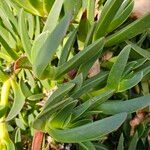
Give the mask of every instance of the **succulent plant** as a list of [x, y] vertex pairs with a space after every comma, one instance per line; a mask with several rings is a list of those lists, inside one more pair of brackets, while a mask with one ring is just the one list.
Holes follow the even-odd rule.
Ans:
[[[39, 143], [39, 147], [45, 149], [47, 144], [46, 139], [49, 136], [58, 142], [76, 144], [76, 149], [88, 149], [86, 150], [105, 149], [148, 149], [147, 140], [149, 132], [149, 120], [148, 116], [150, 101], [149, 86], [150, 64], [149, 39], [150, 27], [150, 12], [135, 21], [130, 17], [134, 4], [134, 0], [114, 0], [98, 1], [90, 0], [86, 1], [82, 0], [53, 0], [49, 1], [45, 0], [23, 0], [25, 1], [17, 0], [0, 0], [0, 65], [0, 89], [1, 93], [0, 108], [0, 149], [18, 149], [23, 146], [21, 144], [23, 136], [27, 137], [29, 140], [33, 138], [35, 130], [45, 134], [45, 141], [42, 135], [43, 144]], [[98, 71], [89, 77], [89, 71], [93, 66], [97, 60], [98, 65]], [[117, 132], [116, 139], [108, 140]], [[111, 56], [107, 59], [103, 58], [110, 52]], [[34, 141], [31, 148], [36, 150]], [[140, 122], [133, 124], [135, 118]], [[142, 116], [140, 121], [138, 115]], [[126, 138], [127, 144], [124, 143]]]

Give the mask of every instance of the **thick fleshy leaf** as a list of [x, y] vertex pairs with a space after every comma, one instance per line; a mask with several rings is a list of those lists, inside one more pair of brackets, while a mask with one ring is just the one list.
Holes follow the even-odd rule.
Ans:
[[58, 78], [62, 75], [68, 72], [69, 70], [77, 68], [77, 67], [91, 59], [91, 57], [95, 55], [95, 53], [98, 53], [96, 52], [101, 51], [101, 53], [104, 45], [104, 38], [101, 38], [90, 45], [83, 50], [81, 51], [77, 54], [71, 59], [67, 62], [57, 68], [56, 78]]
[[135, 21], [123, 28], [119, 31], [111, 35], [106, 38], [106, 42], [105, 46], [107, 47], [115, 45], [124, 41], [130, 39], [143, 32], [149, 28], [150, 28], [150, 13], [149, 13], [145, 15], [139, 19]]
[[105, 114], [115, 114], [123, 112], [132, 113], [149, 105], [150, 105], [150, 94], [148, 95], [136, 98], [129, 100], [122, 101], [116, 100], [106, 102], [100, 105], [96, 110], [98, 110]]
[[144, 49], [143, 49], [137, 45], [131, 42], [127, 42], [130, 44], [134, 51], [135, 51], [142, 56], [147, 59], [150, 60], [150, 52]]
[[[17, 24], [17, 21], [11, 10], [10, 10], [9, 6], [7, 5], [7, 2], [5, 0], [2, 0], [0, 1], [0, 5], [2, 5], [0, 6], [5, 15], [9, 18], [10, 21], [11, 21], [11, 23], [13, 24], [16, 30], [18, 30], [18, 24]], [[1, 6], [2, 6], [2, 7]]]
[[116, 61], [112, 67], [109, 74], [107, 82], [107, 85], [109, 88], [116, 89], [117, 91], [119, 83], [123, 74], [125, 68], [129, 55], [131, 47], [130, 46], [126, 46], [120, 53], [118, 56]]
[[86, 112], [86, 111], [90, 109], [90, 110], [102, 104], [103, 103], [109, 98], [113, 95], [114, 90], [111, 90], [107, 89], [105, 90], [100, 94], [94, 97], [93, 97], [80, 105], [78, 107], [74, 108], [73, 115], [74, 119], [73, 117], [74, 120], [82, 116], [82, 114]]
[[58, 128], [63, 129], [66, 121], [71, 114], [73, 109], [76, 105], [78, 101], [77, 100], [69, 103], [56, 114], [55, 114], [50, 122], [51, 123], [49, 123], [52, 128]]
[[125, 120], [127, 116], [127, 114], [126, 113], [122, 113], [97, 121], [81, 126], [75, 128], [62, 130], [51, 128], [49, 127], [51, 126], [47, 126], [47, 132], [56, 140], [61, 142], [74, 143], [89, 141], [108, 134], [111, 132], [112, 132], [118, 128]]
[[6, 119], [8, 121], [9, 121], [15, 117], [17, 116], [15, 115], [18, 115], [23, 107], [23, 106], [25, 102], [25, 98], [21, 90], [19, 85], [18, 85], [16, 81], [12, 80], [11, 79], [11, 83], [14, 93], [14, 101], [10, 111]]
[[114, 18], [110, 24], [108, 30], [107, 31], [108, 33], [111, 32], [122, 24], [130, 15], [133, 9], [134, 3], [134, 1], [130, 0], [132, 1], [128, 4], [129, 5], [125, 7], [127, 8], [125, 8], [120, 12], [121, 13], [114, 17]]
[[46, 103], [43, 109], [44, 111], [44, 109], [52, 107], [55, 103], [56, 104], [62, 100], [66, 95], [70, 90], [71, 92], [71, 89], [76, 85], [73, 83], [66, 83], [62, 85], [48, 98], [48, 101], [47, 99]]
[[89, 27], [94, 23], [95, 11], [95, 1], [92, 0], [88, 0], [87, 13], [87, 19], [89, 23]]
[[37, 54], [33, 55], [36, 56], [34, 60], [33, 61], [33, 68], [34, 72], [36, 75], [36, 76], [40, 78], [42, 75], [42, 74], [52, 59], [57, 49], [66, 33], [69, 26], [70, 21], [71, 17], [70, 13], [69, 15], [68, 13], [60, 22], [56, 27], [51, 34], [49, 34], [46, 40], [43, 44], [39, 49], [39, 50], [33, 52]]
[[59, 66], [66, 62], [68, 58], [70, 51], [75, 41], [77, 32], [77, 29], [75, 29], [70, 35], [66, 43], [61, 51], [60, 60], [59, 58], [58, 66]]
[[122, 92], [131, 88], [138, 84], [142, 79], [143, 77], [143, 72], [137, 72], [139, 73], [135, 73], [135, 75], [132, 75], [134, 76], [128, 79], [123, 79], [119, 84], [118, 88], [118, 92]]
[[116, 0], [107, 0], [102, 11], [99, 21], [98, 21], [95, 33], [95, 37], [94, 38], [95, 40], [103, 36], [105, 36], [105, 35], [110, 24], [117, 12], [123, 1], [119, 0], [120, 1]]
[[107, 79], [108, 73], [109, 72], [100, 72], [100, 73], [93, 77], [83, 82], [83, 84], [81, 88], [79, 89], [73, 94], [72, 95], [73, 98], [78, 98], [79, 97], [86, 92], [88, 92], [95, 87]]
[[31, 47], [32, 47], [28, 33], [26, 24], [25, 19], [25, 14], [23, 9], [22, 9], [19, 15], [19, 31], [21, 39], [22, 44], [25, 52], [29, 60], [30, 60], [31, 56], [30, 58], [31, 54]]
[[52, 115], [56, 112], [64, 107], [74, 99], [70, 98], [67, 98], [69, 99], [62, 100], [54, 105], [53, 105], [49, 108], [44, 109], [37, 117], [34, 122], [33, 125], [34, 128], [36, 129], [45, 131], [45, 127], [48, 122], [49, 124], [49, 120]]
[[9, 56], [14, 60], [18, 59], [19, 57], [17, 53], [12, 49], [10, 47], [7, 42], [3, 39], [1, 35], [0, 36], [0, 43], [5, 49]]
[[62, 7], [64, 0], [55, 0], [55, 1], [50, 11], [46, 21], [45, 25], [43, 29], [43, 32], [48, 31], [51, 33], [55, 28], [58, 22], [58, 21]]

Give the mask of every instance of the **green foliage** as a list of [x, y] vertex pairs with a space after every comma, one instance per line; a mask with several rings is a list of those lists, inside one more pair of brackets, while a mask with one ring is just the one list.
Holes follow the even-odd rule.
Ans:
[[[35, 130], [39, 130], [44, 133], [43, 143], [38, 143], [44, 146], [38, 149], [44, 149], [53, 143], [48, 143], [49, 136], [55, 141], [63, 143], [72, 143], [78, 150], [115, 149], [119, 150], [128, 149], [148, 149], [147, 140], [150, 130], [149, 126], [150, 122], [148, 118], [150, 101], [149, 87], [150, 71], [150, 53], [149, 49], [150, 23], [150, 12], [136, 20], [130, 18], [134, 4], [133, 0], [110, 0], [98, 1], [90, 0], [86, 1], [82, 0], [12, 0], [1, 0], [0, 5], [0, 99], [0, 149], [20, 149], [25, 141], [23, 137], [29, 139], [36, 138]], [[132, 122], [140, 114], [143, 118], [133, 127]], [[98, 16], [101, 11], [100, 19]]]

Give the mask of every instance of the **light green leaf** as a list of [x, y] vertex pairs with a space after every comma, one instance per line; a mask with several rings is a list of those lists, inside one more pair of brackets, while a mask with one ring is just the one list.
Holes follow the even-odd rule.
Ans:
[[36, 75], [36, 76], [40, 78], [42, 75], [42, 74], [52, 59], [57, 49], [66, 33], [69, 26], [70, 21], [71, 17], [70, 13], [69, 15], [68, 13], [60, 22], [53, 31], [48, 37], [44, 43], [39, 49], [40, 50], [38, 50], [33, 53], [37, 53], [33, 56], [35, 56], [35, 59], [33, 59], [33, 70]]
[[57, 104], [53, 105], [49, 108], [44, 109], [37, 117], [33, 124], [33, 127], [36, 129], [45, 131], [45, 127], [48, 122], [49, 124], [49, 119], [51, 118], [54, 113], [61, 109], [73, 100], [72, 98], [67, 98], [69, 99], [61, 100], [62, 101], [55, 103]]
[[75, 128], [62, 130], [51, 128], [49, 127], [51, 126], [47, 126], [47, 132], [56, 140], [60, 142], [74, 143], [83, 142], [89, 141], [95, 139], [99, 137], [101, 137], [110, 133], [117, 129], [125, 120], [127, 116], [127, 114], [126, 113], [122, 113], [97, 121], [81, 126]]
[[35, 94], [28, 97], [27, 98], [28, 100], [33, 101], [37, 101], [44, 98], [45, 96], [46, 95], [42, 93], [40, 94]]
[[18, 85], [16, 81], [12, 80], [11, 79], [11, 83], [14, 93], [14, 102], [8, 115], [6, 119], [8, 121], [9, 121], [15, 117], [19, 114], [25, 102], [25, 98], [24, 95], [23, 95], [19, 85]]
[[106, 42], [105, 46], [107, 47], [115, 45], [124, 41], [130, 39], [143, 32], [149, 28], [150, 28], [150, 13], [147, 14], [135, 21], [123, 28], [119, 31], [111, 35], [106, 38]]
[[50, 11], [46, 21], [45, 25], [43, 29], [43, 32], [48, 31], [50, 33], [54, 30], [58, 22], [58, 21], [62, 7], [64, 0], [55, 0], [55, 1]]
[[126, 46], [120, 53], [118, 56], [116, 61], [112, 67], [109, 74], [107, 82], [107, 87], [111, 88], [112, 89], [116, 89], [117, 91], [118, 87], [118, 86], [122, 76], [124, 70], [128, 59], [131, 47], [130, 46]]
[[66, 43], [61, 51], [60, 60], [59, 58], [58, 66], [59, 66], [66, 62], [67, 60], [72, 47], [75, 41], [77, 32], [78, 30], [78, 28], [76, 28], [70, 35]]
[[14, 60], [18, 59], [19, 57], [17, 53], [12, 49], [10, 47], [7, 43], [2, 37], [0, 34], [0, 42], [2, 46], [3, 46], [10, 57]]
[[0, 6], [5, 15], [6, 15], [14, 26], [17, 31], [18, 31], [18, 26], [17, 21], [14, 15], [7, 4], [8, 3], [4, 0], [1, 0], [0, 4], [2, 5]]
[[22, 44], [25, 52], [29, 60], [31, 60], [31, 47], [32, 47], [28, 33], [26, 24], [25, 19], [25, 14], [23, 8], [20, 12], [19, 17], [19, 30]]
[[131, 88], [138, 84], [142, 79], [143, 77], [143, 72], [137, 72], [139, 73], [135, 73], [132, 78], [126, 79], [124, 79], [119, 83], [118, 88], [118, 92], [122, 92]]
[[150, 105], [150, 94], [148, 95], [136, 98], [129, 100], [122, 101], [116, 100], [115, 101], [113, 100], [114, 101], [109, 100], [109, 101], [102, 104], [98, 107], [97, 108], [96, 110], [100, 110], [102, 113], [107, 114], [115, 114], [124, 112], [131, 113], [136, 112], [136, 111], [145, 107], [149, 105]]
[[57, 113], [55, 114], [50, 122], [51, 123], [49, 123], [52, 128], [56, 128], [63, 129], [66, 121], [69, 117], [71, 114], [73, 109], [76, 105], [78, 101], [77, 100], [69, 103]]
[[95, 32], [95, 36], [94, 38], [95, 40], [101, 38], [99, 37], [105, 36], [105, 35], [110, 24], [117, 12], [123, 1], [119, 0], [107, 0], [105, 4], [103, 9], [102, 10], [100, 18], [97, 24], [96, 30]]

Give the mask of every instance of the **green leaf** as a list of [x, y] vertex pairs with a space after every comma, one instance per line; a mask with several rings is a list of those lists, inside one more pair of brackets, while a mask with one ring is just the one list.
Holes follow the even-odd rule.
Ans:
[[135, 21], [123, 28], [119, 31], [111, 35], [106, 38], [106, 42], [105, 46], [107, 47], [115, 45], [124, 41], [130, 39], [143, 32], [149, 28], [150, 28], [150, 15], [149, 13], [145, 15], [139, 19]]
[[83, 82], [83, 84], [81, 88], [79, 89], [73, 94], [72, 95], [73, 98], [77, 98], [81, 96], [83, 94], [90, 91], [92, 89], [97, 86], [102, 82], [106, 80], [108, 75], [108, 74], [107, 70], [106, 72], [101, 72], [95, 76]]
[[23, 8], [27, 11], [33, 14], [37, 15], [42, 16], [36, 9], [32, 7], [32, 6], [29, 2], [28, 0], [23, 0], [25, 1], [19, 0], [12, 0], [13, 2], [18, 4], [21, 8]]
[[20, 86], [21, 90], [25, 97], [28, 97], [32, 95], [32, 93], [29, 88], [26, 84], [22, 78], [20, 81]]
[[35, 23], [35, 19], [33, 15], [31, 14], [27, 14], [27, 18], [28, 30], [28, 34], [31, 40], [33, 39], [34, 33], [34, 27], [36, 31]]
[[12, 80], [11, 79], [11, 83], [14, 93], [14, 102], [8, 115], [6, 119], [8, 121], [9, 121], [15, 117], [17, 116], [15, 115], [18, 115], [23, 107], [23, 106], [25, 102], [25, 98], [21, 90], [19, 85], [18, 85], [16, 81]]
[[101, 16], [97, 24], [97, 25], [94, 38], [95, 40], [101, 38], [99, 37], [105, 36], [106, 33], [109, 26], [111, 22], [115, 16], [117, 12], [123, 1], [119, 0], [107, 0], [105, 5], [104, 6], [103, 10], [102, 8]]
[[0, 82], [2, 82], [6, 81], [9, 77], [2, 69], [0, 66]]
[[83, 148], [79, 150], [96, 150], [96, 149], [92, 142], [88, 141], [86, 142], [79, 143], [79, 145]]
[[120, 53], [118, 56], [116, 61], [112, 67], [109, 74], [107, 82], [107, 87], [114, 89], [116, 89], [117, 91], [118, 87], [118, 86], [122, 76], [124, 70], [128, 59], [131, 47], [130, 46], [126, 46]]
[[128, 42], [131, 46], [135, 52], [136, 52], [145, 58], [149, 60], [150, 60], [150, 52], [144, 49], [143, 49], [137, 45], [131, 42]]
[[70, 13], [70, 11], [73, 15], [75, 17], [78, 13], [82, 5], [82, 0], [65, 0], [64, 4], [64, 8], [65, 14]]
[[66, 43], [61, 51], [60, 60], [59, 58], [58, 66], [59, 66], [66, 62], [68, 59], [69, 54], [74, 43], [76, 38], [76, 33], [77, 35], [78, 28], [74, 29], [74, 30], [70, 35]]
[[90, 110], [93, 109], [103, 103], [109, 98], [113, 95], [114, 90], [105, 89], [103, 92], [98, 95], [93, 97], [80, 105], [74, 109], [73, 116], [73, 120], [74, 120], [82, 116], [86, 111], [90, 109]]
[[136, 150], [136, 148], [138, 140], [138, 133], [136, 132], [133, 137], [129, 145], [129, 146], [128, 150]]
[[35, 55], [35, 59], [33, 61], [33, 70], [36, 75], [36, 76], [40, 78], [42, 75], [42, 74], [52, 59], [57, 49], [66, 33], [69, 26], [70, 21], [71, 17], [70, 13], [69, 15], [68, 13], [60, 22], [53, 31], [48, 37], [44, 43], [39, 49], [40, 50], [38, 50], [33, 53], [37, 53]]
[[28, 97], [26, 98], [31, 101], [36, 101], [44, 98], [45, 96], [46, 95], [42, 93], [40, 94], [35, 94]]
[[8, 108], [5, 106], [1, 106], [0, 104], [0, 118], [4, 116], [6, 113]]
[[64, 126], [66, 121], [69, 117], [71, 114], [73, 109], [76, 105], [78, 101], [77, 100], [69, 103], [57, 113], [56, 112], [56, 116], [55, 114], [52, 119], [49, 124], [51, 124], [49, 125], [53, 128], [57, 128], [62, 129], [66, 126]]
[[124, 140], [123, 133], [122, 133], [119, 139], [119, 144], [118, 142], [117, 150], [124, 150]]
[[49, 119], [51, 118], [54, 113], [61, 109], [73, 100], [72, 98], [67, 98], [69, 99], [62, 100], [59, 102], [58, 102], [50, 107], [47, 108], [42, 111], [37, 117], [33, 124], [33, 127], [36, 129], [45, 131], [46, 124], [49, 123]]
[[47, 132], [56, 140], [60, 142], [72, 143], [76, 143], [89, 141], [108, 134], [109, 133], [113, 132], [115, 130], [123, 123], [127, 116], [127, 114], [126, 113], [122, 113], [97, 121], [81, 126], [71, 129], [60, 130], [58, 129], [51, 128], [47, 126]]
[[7, 43], [2, 37], [0, 34], [0, 42], [2, 46], [3, 46], [10, 57], [14, 60], [18, 59], [19, 57], [17, 53], [12, 49], [10, 47]]
[[64, 0], [55, 0], [55, 1], [51, 9], [46, 21], [45, 25], [43, 29], [43, 32], [48, 31], [49, 31], [50, 34], [55, 28], [58, 22], [58, 21], [62, 7]]
[[43, 2], [40, 0], [28, 0], [32, 7], [36, 9], [42, 16], [44, 16], [43, 7]]
[[94, 22], [95, 12], [95, 1], [93, 0], [88, 0], [87, 13], [87, 19], [89, 23], [90, 27]]
[[37, 60], [35, 60], [36, 58], [38, 53], [40, 52], [41, 48], [44, 44], [49, 34], [48, 32], [44, 32], [40, 34], [39, 34], [34, 41], [33, 44], [31, 51], [31, 57], [32, 63]]
[[108, 30], [107, 31], [108, 33], [111, 32], [118, 27], [124, 22], [125, 22], [125, 20], [129, 17], [132, 12], [134, 4], [134, 1], [130, 0], [132, 1], [125, 7], [127, 8], [125, 8], [120, 12], [121, 13], [114, 17], [114, 18], [110, 24]]
[[26, 68], [24, 69], [32, 69], [32, 65], [31, 64], [26, 56], [23, 56], [21, 57], [15, 61], [14, 68], [14, 70]]
[[137, 72], [139, 73], [135, 73], [132, 78], [127, 79], [123, 79], [119, 84], [118, 88], [118, 92], [122, 92], [131, 88], [138, 84], [142, 79], [143, 77], [143, 72]]
[[48, 14], [51, 9], [55, 1], [56, 0], [43, 0], [44, 11], [45, 10]]
[[12, 143], [11, 139], [7, 138], [9, 139], [4, 140], [6, 139], [3, 139], [6, 146], [6, 149], [9, 150], [15, 150], [15, 146], [13, 142]]
[[64, 98], [69, 91], [71, 91], [71, 89], [76, 85], [73, 83], [67, 83], [63, 84], [49, 97], [44, 106], [43, 110], [47, 108], [49, 108], [53, 106], [55, 104], [56, 104]]
[[20, 12], [19, 17], [19, 30], [22, 44], [25, 52], [29, 60], [31, 60], [31, 47], [32, 47], [28, 33], [25, 20], [25, 14], [23, 8]]
[[4, 13], [9, 19], [14, 26], [17, 31], [18, 31], [18, 26], [17, 21], [14, 15], [7, 4], [8, 3], [4, 0], [1, 0], [0, 4], [2, 5], [1, 8]]
[[70, 82], [75, 84], [75, 86], [69, 93], [69, 95], [71, 95], [77, 91], [79, 90], [77, 89], [80, 89], [83, 83], [83, 77], [82, 73], [77, 76], [71, 81]]
[[57, 68], [56, 77], [57, 78], [58, 78], [62, 75], [68, 72], [69, 70], [77, 68], [77, 67], [91, 59], [91, 57], [95, 55], [95, 53], [98, 53], [96, 52], [101, 51], [101, 53], [104, 45], [104, 38], [102, 38], [96, 41], [92, 44], [87, 47], [83, 50], [81, 51], [77, 54], [71, 59], [67, 62]]
[[124, 112], [131, 113], [136, 112], [136, 111], [145, 107], [149, 105], [150, 105], [150, 94], [148, 95], [136, 98], [129, 100], [122, 101], [120, 100], [114, 100], [116, 101], [112, 100], [113, 101], [109, 100], [109, 101], [104, 103], [99, 106], [98, 106], [96, 110], [100, 110], [102, 113], [107, 114], [115, 114]]

